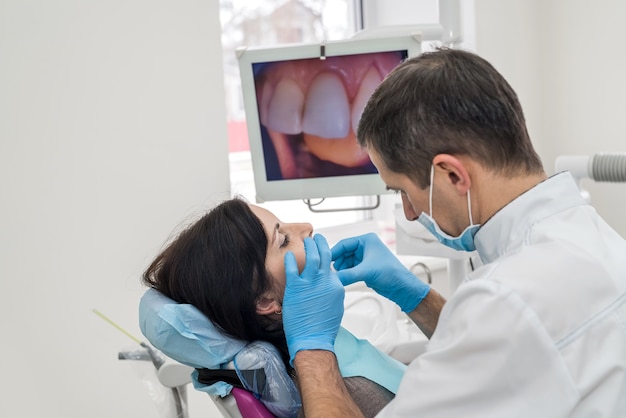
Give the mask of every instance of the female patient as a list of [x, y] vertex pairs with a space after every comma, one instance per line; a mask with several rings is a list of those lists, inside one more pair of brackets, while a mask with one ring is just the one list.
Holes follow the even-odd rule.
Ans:
[[[287, 347], [282, 327], [282, 300], [285, 287], [284, 255], [291, 250], [296, 257], [299, 269], [303, 269], [305, 262], [304, 239], [312, 235], [313, 229], [309, 223], [283, 223], [267, 210], [236, 198], [221, 203], [183, 231], [159, 254], [144, 273], [143, 279], [146, 284], [175, 301], [193, 305], [222, 330], [234, 338], [246, 341], [267, 341], [279, 350], [286, 368], [291, 372]], [[393, 398], [393, 393], [376, 383], [364, 378], [352, 377], [344, 379], [353, 396], [366, 415], [373, 416]]]

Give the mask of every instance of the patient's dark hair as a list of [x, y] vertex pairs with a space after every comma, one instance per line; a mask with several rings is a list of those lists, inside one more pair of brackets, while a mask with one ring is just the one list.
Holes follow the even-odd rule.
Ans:
[[265, 340], [278, 347], [285, 361], [289, 359], [283, 330], [269, 332], [267, 320], [256, 313], [256, 302], [259, 296], [272, 286], [265, 265], [268, 241], [262, 222], [254, 214], [247, 203], [238, 197], [222, 202], [176, 236], [156, 258], [143, 274], [143, 282], [168, 297], [180, 303], [192, 304], [217, 326], [232, 337], [246, 341]]

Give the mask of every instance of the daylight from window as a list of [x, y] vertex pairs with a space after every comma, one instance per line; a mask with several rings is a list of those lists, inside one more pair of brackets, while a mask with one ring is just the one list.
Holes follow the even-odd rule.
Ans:
[[[354, 14], [353, 0], [220, 0], [220, 17], [222, 28], [222, 37], [227, 119], [229, 148], [231, 187], [232, 195], [240, 195], [255, 204], [255, 192], [246, 121], [236, 50], [240, 47], [262, 46], [267, 47], [283, 44], [322, 42], [326, 40], [339, 40], [349, 38], [356, 30]], [[364, 214], [352, 211], [317, 214], [309, 211], [306, 205], [301, 201], [282, 201], [278, 202], [265, 202], [263, 206], [274, 212], [279, 218], [286, 222], [310, 221], [316, 228], [357, 221], [363, 218]], [[347, 205], [354, 206], [355, 199], [351, 198]]]

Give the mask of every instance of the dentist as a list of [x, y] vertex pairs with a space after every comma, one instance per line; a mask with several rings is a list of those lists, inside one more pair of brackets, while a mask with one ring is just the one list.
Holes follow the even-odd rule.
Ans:
[[576, 183], [567, 172], [547, 177], [529, 138], [521, 106], [513, 89], [489, 63], [472, 53], [460, 50], [440, 49], [403, 62], [382, 83], [369, 100], [361, 119], [357, 136], [389, 189], [399, 192], [406, 217], [421, 223], [448, 247], [463, 251], [477, 251], [484, 265], [471, 272], [448, 301], [409, 272], [374, 234], [345, 239], [330, 249], [321, 235], [305, 240], [306, 264], [301, 272], [290, 254], [285, 257], [287, 280], [283, 306], [283, 322], [291, 359], [295, 367], [307, 417], [353, 417], [362, 415], [343, 386], [332, 346], [343, 315], [343, 285], [360, 281], [397, 304], [431, 338], [426, 351], [410, 363], [395, 399], [380, 412], [381, 417], [626, 417], [626, 243], [581, 197]]

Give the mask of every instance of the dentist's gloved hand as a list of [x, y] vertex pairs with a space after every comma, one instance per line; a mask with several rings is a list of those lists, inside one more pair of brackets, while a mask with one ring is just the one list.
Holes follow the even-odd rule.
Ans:
[[413, 311], [426, 296], [430, 290], [430, 286], [419, 279], [408, 270], [385, 245], [375, 233], [368, 234], [342, 240], [332, 248], [332, 258], [335, 262], [334, 266], [340, 279], [345, 286], [359, 281], [363, 281], [376, 292], [399, 305], [402, 311], [406, 313]]
[[331, 253], [326, 239], [320, 235], [304, 239], [306, 262], [303, 270], [300, 274], [294, 254], [290, 252], [285, 255], [286, 285], [282, 306], [283, 316], [283, 326], [286, 337], [290, 358], [292, 364], [297, 352], [301, 350], [325, 350], [334, 352], [334, 344], [341, 322], [344, 310], [344, 299], [345, 291], [342, 283], [335, 272], [331, 270]]

